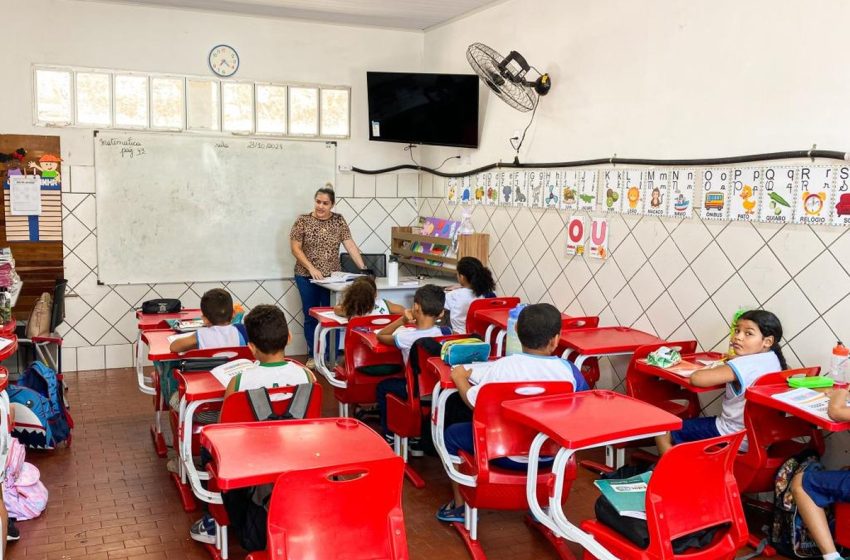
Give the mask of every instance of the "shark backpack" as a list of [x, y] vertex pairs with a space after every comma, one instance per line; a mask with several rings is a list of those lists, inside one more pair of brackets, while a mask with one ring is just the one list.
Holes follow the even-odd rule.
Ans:
[[6, 390], [15, 414], [15, 424], [12, 435], [29, 448], [52, 449], [65, 440], [70, 443], [73, 422], [66, 408], [63, 392], [63, 385], [55, 372], [40, 361], [36, 361], [25, 370], [16, 385], [9, 385]]

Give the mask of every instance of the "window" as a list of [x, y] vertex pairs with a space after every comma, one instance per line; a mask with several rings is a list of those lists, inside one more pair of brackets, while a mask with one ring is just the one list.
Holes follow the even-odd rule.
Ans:
[[34, 66], [34, 119], [36, 124], [104, 128], [179, 130], [282, 136], [300, 136], [338, 138], [350, 138], [350, 89], [343, 86], [295, 85], [223, 80], [193, 76], [173, 76], [95, 69]]

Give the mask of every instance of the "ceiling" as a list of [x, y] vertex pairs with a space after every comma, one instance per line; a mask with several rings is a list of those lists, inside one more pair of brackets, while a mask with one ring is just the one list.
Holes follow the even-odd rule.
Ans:
[[256, 16], [290, 18], [351, 25], [358, 25], [418, 30], [422, 30], [441, 24], [495, 2], [494, 0], [86, 0], [112, 3], [183, 8]]

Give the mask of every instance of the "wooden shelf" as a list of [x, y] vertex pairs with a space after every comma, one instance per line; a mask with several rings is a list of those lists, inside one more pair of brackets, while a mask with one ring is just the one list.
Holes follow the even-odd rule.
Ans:
[[[401, 263], [443, 273], [447, 275], [455, 275], [457, 262], [462, 257], [469, 256], [477, 258], [486, 266], [488, 262], [489, 248], [489, 234], [483, 233], [476, 233], [465, 235], [458, 235], [456, 253], [453, 257], [442, 254], [433, 254], [413, 251], [409, 248], [412, 243], [429, 243], [433, 246], [451, 248], [452, 240], [442, 237], [430, 236], [414, 233], [412, 226], [392, 227], [391, 253]], [[412, 259], [414, 257], [445, 263], [451, 267], [443, 267]]]

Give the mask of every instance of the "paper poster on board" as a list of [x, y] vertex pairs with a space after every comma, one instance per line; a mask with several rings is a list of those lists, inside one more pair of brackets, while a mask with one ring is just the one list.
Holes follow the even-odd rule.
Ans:
[[462, 204], [470, 204], [472, 199], [472, 181], [470, 176], [461, 177], [461, 181], [459, 201]]
[[37, 175], [13, 175], [8, 178], [10, 189], [9, 197], [10, 205], [10, 213], [14, 216], [37, 216], [41, 214], [42, 207], [41, 200], [41, 178]]
[[529, 200], [529, 206], [535, 208], [540, 208], [544, 207], [543, 199], [546, 185], [548, 181], [549, 170], [537, 170], [530, 172], [531, 177], [530, 180], [531, 186]]
[[833, 180], [834, 176], [833, 167], [821, 166], [802, 166], [797, 169], [797, 194], [795, 201], [794, 223], [816, 225], [823, 225], [829, 223], [830, 210], [834, 204]]
[[702, 174], [703, 196], [701, 215], [702, 219], [715, 220], [723, 220], [728, 218], [729, 214], [730, 170], [723, 168], [710, 168], [703, 170]]
[[459, 180], [456, 178], [449, 178], [447, 181], [447, 202], [450, 204], [456, 204], [459, 199]]
[[758, 167], [741, 167], [731, 169], [730, 209], [729, 218], [734, 221], [755, 221], [759, 214], [759, 205], [763, 203], [761, 195], [764, 170]]
[[544, 206], [547, 208], [558, 208], [560, 201], [559, 172], [558, 170], [548, 170], [547, 181], [544, 193]]
[[796, 185], [796, 168], [784, 167], [765, 167], [763, 171], [762, 192], [761, 203], [758, 208], [758, 220], [762, 222], [777, 223], [791, 223], [793, 216]]
[[577, 209], [578, 203], [577, 172], [571, 168], [564, 170], [559, 170], [555, 173], [558, 175], [558, 183], [560, 188], [561, 198], [560, 207], [562, 210], [573, 211]]
[[834, 167], [834, 203], [831, 223], [834, 225], [846, 225], [850, 224], [850, 167], [846, 166]]
[[513, 201], [514, 206], [528, 206], [528, 194], [527, 171], [519, 171], [512, 173], [512, 179], [513, 193]]
[[504, 206], [511, 205], [513, 198], [513, 187], [511, 183], [511, 173], [507, 172], [501, 172], [497, 177], [497, 181], [496, 188], [498, 196], [498, 204]]
[[603, 174], [602, 196], [605, 203], [603, 210], [607, 212], [620, 212], [622, 207], [622, 172], [618, 170], [607, 170], [602, 172]]
[[486, 185], [488, 184], [490, 177], [490, 173], [485, 172], [477, 174], [474, 178], [473, 199], [473, 204], [478, 205], [484, 204], [484, 197], [486, 190]]
[[629, 169], [622, 172], [622, 191], [624, 199], [622, 203], [622, 213], [632, 215], [636, 215], [642, 213], [643, 207], [641, 184], [642, 171], [634, 169]]
[[579, 210], [593, 211], [596, 207], [597, 191], [597, 174], [595, 170], [581, 170], [577, 172], [576, 182], [578, 191], [578, 206]]
[[595, 258], [604, 259], [608, 257], [608, 231], [607, 218], [593, 218], [591, 223], [590, 232], [588, 240], [588, 252], [590, 256]]
[[501, 183], [504, 179], [503, 177], [504, 173], [500, 171], [490, 172], [490, 179], [485, 191], [485, 205], [494, 206], [498, 204], [499, 198], [499, 190]]
[[668, 208], [668, 217], [689, 218], [693, 215], [693, 204], [696, 187], [696, 173], [694, 169], [686, 168], [675, 168], [668, 171], [668, 177], [669, 185], [668, 189], [670, 198]]
[[668, 192], [670, 172], [665, 169], [648, 169], [643, 171], [643, 175], [641, 179], [642, 200], [643, 202], [642, 213], [651, 216], [666, 216], [670, 197]]
[[566, 255], [583, 255], [585, 249], [586, 227], [586, 218], [582, 216], [573, 216], [568, 220], [567, 227]]

